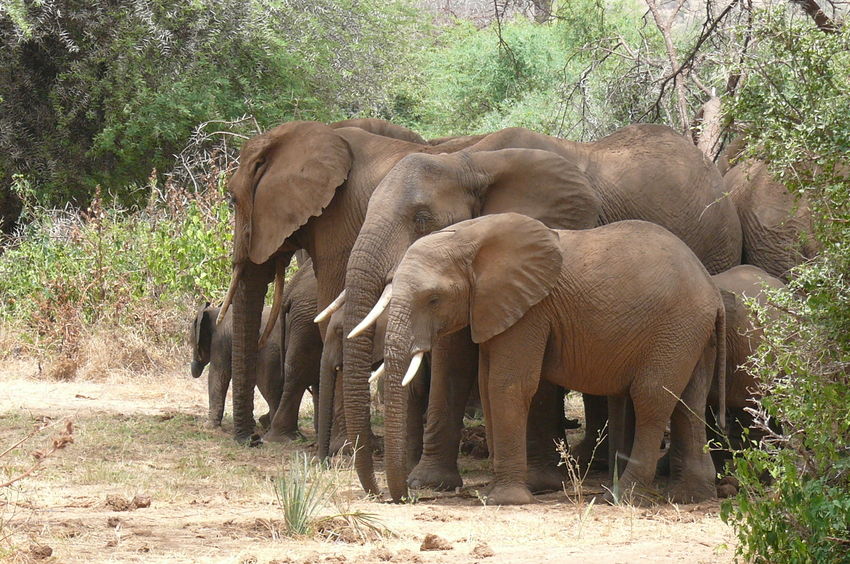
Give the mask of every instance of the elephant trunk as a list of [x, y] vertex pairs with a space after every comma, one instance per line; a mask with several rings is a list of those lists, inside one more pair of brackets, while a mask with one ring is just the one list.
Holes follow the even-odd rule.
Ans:
[[273, 262], [262, 265], [246, 264], [237, 282], [233, 302], [233, 331], [232, 362], [234, 433], [236, 441], [244, 444], [250, 441], [256, 425], [253, 416], [254, 400], [254, 390], [257, 374], [258, 340], [266, 289], [273, 275]]
[[[319, 412], [315, 415], [318, 419], [318, 456], [320, 460], [326, 459], [329, 455], [331, 436], [331, 430], [333, 417], [334, 393], [336, 384], [335, 359], [329, 358], [333, 356], [327, 350], [323, 350], [320, 366], [319, 397]], [[334, 338], [328, 334], [328, 338]]]
[[349, 441], [360, 449], [357, 454], [355, 464], [361, 484], [368, 493], [379, 493], [374, 474], [371, 448], [367, 445], [370, 438], [370, 401], [369, 378], [372, 364], [374, 340], [374, 325], [367, 328], [356, 337], [350, 339], [346, 337], [361, 320], [365, 318], [377, 301], [384, 287], [386, 269], [372, 267], [375, 261], [367, 256], [367, 252], [352, 253], [347, 279], [347, 292], [343, 328], [344, 341], [343, 348], [343, 400]]
[[408, 495], [407, 484], [408, 470], [406, 461], [408, 402], [408, 392], [401, 383], [411, 362], [411, 351], [413, 340], [409, 316], [408, 309], [394, 303], [388, 319], [384, 353], [385, 371], [384, 380], [385, 415], [385, 464], [388, 487], [393, 501], [399, 502]]

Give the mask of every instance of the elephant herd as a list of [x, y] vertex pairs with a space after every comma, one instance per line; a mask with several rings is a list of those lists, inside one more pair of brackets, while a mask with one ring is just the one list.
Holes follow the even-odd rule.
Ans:
[[[563, 477], [554, 443], [564, 436], [564, 388], [584, 393], [586, 439], [570, 448], [578, 460], [587, 465], [605, 421], [609, 424], [606, 458], [617, 471], [618, 487], [650, 500], [663, 434], [670, 427], [668, 500], [690, 503], [715, 496], [715, 466], [706, 450], [705, 412], [723, 428], [726, 414], [744, 409], [756, 383], [739, 367], [758, 344], [759, 330], [750, 319], [744, 296], [763, 300], [763, 287], [780, 287], [790, 268], [815, 252], [805, 202], [796, 201], [766, 173], [765, 164], [747, 159], [721, 174], [730, 159], [714, 165], [685, 137], [662, 125], [642, 124], [625, 127], [593, 143], [577, 143], [514, 127], [488, 134], [425, 141], [412, 131], [381, 120], [367, 119], [333, 123], [288, 122], [247, 141], [229, 186], [234, 209], [233, 278], [221, 308], [201, 307], [192, 325], [195, 378], [209, 362], [209, 420], [219, 426], [228, 385], [232, 379], [235, 438], [240, 442], [281, 441], [298, 436], [298, 408], [305, 390], [313, 393], [319, 455], [326, 458], [347, 443], [356, 447], [356, 472], [366, 492], [381, 494], [374, 470], [370, 383], [382, 378], [385, 408], [384, 463], [390, 496], [397, 502], [408, 495], [408, 487], [455, 488], [463, 485], [457, 461], [465, 407], [478, 384], [494, 475], [487, 498], [493, 504], [530, 503], [535, 492], [560, 488]], [[257, 436], [253, 413], [255, 385], [271, 407]], [[287, 284], [283, 278], [294, 254], [302, 266]], [[275, 284], [272, 307], [264, 307], [269, 283]]]

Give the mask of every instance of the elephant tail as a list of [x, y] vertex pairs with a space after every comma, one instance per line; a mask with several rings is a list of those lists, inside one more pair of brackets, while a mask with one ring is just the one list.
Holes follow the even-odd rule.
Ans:
[[726, 331], [726, 311], [721, 297], [717, 311], [715, 323], [715, 339], [716, 345], [715, 350], [716, 354], [714, 370], [715, 370], [714, 379], [717, 383], [718, 387], [717, 402], [717, 422], [722, 432], [726, 432]]

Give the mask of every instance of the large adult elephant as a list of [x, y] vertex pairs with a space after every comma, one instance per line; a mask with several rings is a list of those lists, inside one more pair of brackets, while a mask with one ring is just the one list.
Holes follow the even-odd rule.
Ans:
[[671, 419], [671, 481], [669, 495], [674, 502], [692, 503], [714, 496], [714, 468], [706, 451], [705, 425], [700, 417], [712, 380], [723, 382], [725, 312], [721, 297], [701, 262], [683, 242], [659, 226], [639, 221], [626, 221], [587, 230], [552, 230], [524, 215], [509, 213], [470, 219], [421, 239], [408, 249], [395, 274], [386, 334], [386, 396], [385, 459], [391, 496], [398, 502], [407, 494], [402, 431], [406, 413], [403, 386], [413, 378], [418, 362], [440, 337], [470, 326], [473, 340], [481, 345], [479, 381], [495, 475], [487, 500], [494, 504], [530, 503], [534, 500], [526, 486], [526, 424], [530, 404], [541, 379], [584, 392], [632, 400], [637, 421], [631, 456], [620, 477], [621, 491], [641, 495], [650, 489], [666, 424]]
[[306, 250], [312, 260], [317, 284], [317, 308], [324, 309], [343, 289], [348, 256], [364, 218], [369, 197], [384, 175], [404, 156], [419, 151], [443, 152], [451, 148], [426, 146], [374, 134], [355, 127], [335, 128], [316, 122], [299, 121], [286, 123], [247, 141], [241, 149], [239, 167], [228, 185], [234, 205], [233, 277], [223, 309], [232, 301], [234, 322], [233, 353], [233, 385], [235, 436], [238, 442], [250, 442], [254, 431], [253, 408], [253, 388], [256, 376], [256, 354], [260, 333], [260, 316], [268, 283], [275, 281], [275, 313], [279, 312], [285, 272], [293, 253], [300, 248]]
[[802, 262], [813, 257], [820, 247], [814, 236], [808, 201], [802, 196], [797, 197], [790, 193], [787, 188], [773, 177], [765, 162], [755, 159], [746, 159], [733, 166], [724, 177], [730, 197], [735, 204], [740, 219], [743, 235], [742, 262], [757, 266], [773, 276], [788, 280], [789, 271]]
[[[557, 139], [516, 127], [488, 135], [467, 150], [453, 155], [416, 155], [405, 159], [386, 177], [371, 200], [365, 221], [349, 261], [346, 283], [345, 332], [351, 333], [372, 310], [409, 245], [420, 237], [459, 221], [489, 213], [516, 211], [542, 220], [548, 227], [579, 228], [629, 219], [642, 219], [663, 226], [682, 239], [713, 274], [740, 263], [741, 232], [734, 206], [724, 195], [723, 177], [691, 142], [668, 127], [646, 124], [626, 127], [594, 143], [583, 144]], [[442, 343], [432, 353], [432, 385], [423, 455], [410, 477], [415, 486], [456, 487], [462, 483], [456, 462], [465, 397], [472, 380], [444, 377], [461, 371], [451, 364], [452, 359], [469, 357], [456, 351], [470, 346], [470, 339], [457, 332], [450, 347]], [[344, 353], [345, 408], [349, 437], [352, 442], [369, 430], [368, 378], [372, 346], [369, 328], [346, 342]], [[355, 460], [362, 484], [374, 483], [368, 451]], [[525, 147], [545, 151], [498, 151], [505, 147]], [[593, 450], [587, 440], [580, 450]]]

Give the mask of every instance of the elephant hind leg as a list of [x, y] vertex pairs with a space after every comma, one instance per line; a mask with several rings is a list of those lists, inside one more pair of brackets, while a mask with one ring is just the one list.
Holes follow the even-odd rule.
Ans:
[[670, 472], [671, 476], [668, 496], [674, 503], [693, 503], [716, 497], [715, 480], [715, 470], [710, 454], [704, 449], [707, 442], [705, 424], [703, 417], [709, 388], [713, 374], [714, 348], [708, 347], [693, 372], [692, 377], [675, 406], [671, 420]]
[[659, 446], [663, 438], [667, 422], [675, 406], [676, 398], [663, 389], [656, 375], [659, 370], [648, 370], [637, 378], [631, 387], [630, 393], [634, 408], [635, 425], [633, 443], [627, 465], [623, 471], [618, 470], [620, 476], [605, 497], [607, 502], [630, 503], [641, 505], [660, 500], [652, 486], [660, 451]]

